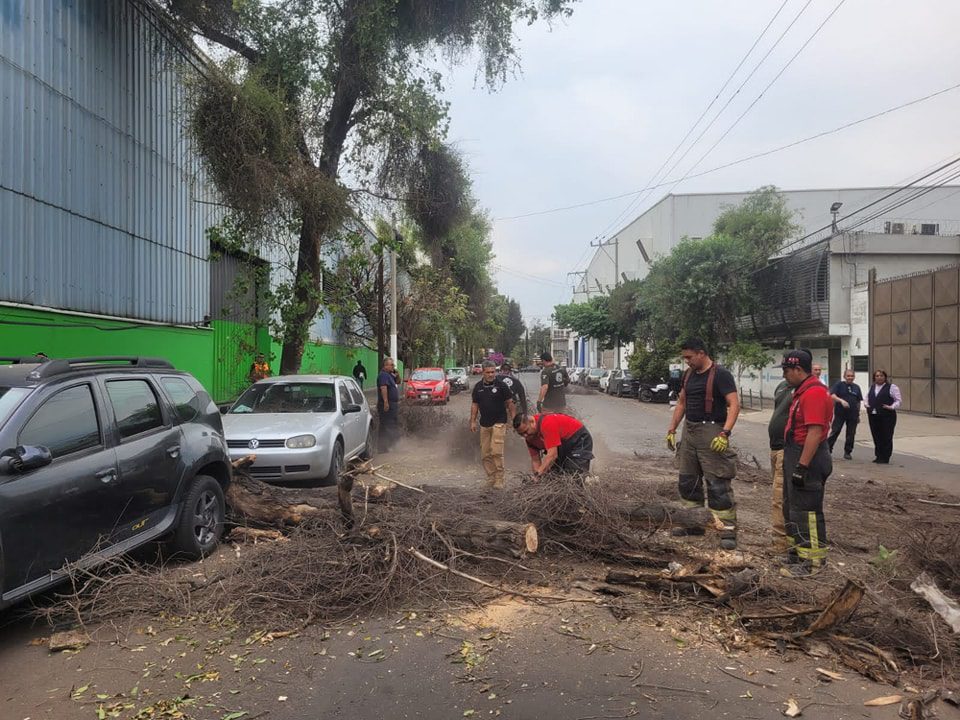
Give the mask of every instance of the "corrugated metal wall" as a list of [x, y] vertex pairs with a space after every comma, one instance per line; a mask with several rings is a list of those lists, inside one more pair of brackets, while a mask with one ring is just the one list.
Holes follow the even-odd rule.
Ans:
[[0, 0], [0, 300], [172, 323], [200, 323], [209, 312], [209, 284], [205, 230], [221, 218], [214, 195], [183, 132], [184, 94], [183, 72], [193, 72], [145, 0]]

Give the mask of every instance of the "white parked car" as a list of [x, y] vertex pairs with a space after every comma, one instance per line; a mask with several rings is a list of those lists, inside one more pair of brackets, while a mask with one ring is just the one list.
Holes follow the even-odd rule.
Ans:
[[367, 401], [353, 377], [320, 375], [289, 375], [264, 379], [249, 387], [223, 416], [224, 433], [232, 461], [254, 453], [257, 460], [248, 468], [252, 476], [263, 481], [284, 481], [335, 485], [346, 462], [354, 458], [370, 456], [372, 445], [370, 434], [371, 416]]
[[600, 377], [598, 383], [598, 387], [600, 391], [605, 393], [608, 391], [608, 387], [611, 376], [611, 371], [607, 370], [603, 370], [603, 373]]

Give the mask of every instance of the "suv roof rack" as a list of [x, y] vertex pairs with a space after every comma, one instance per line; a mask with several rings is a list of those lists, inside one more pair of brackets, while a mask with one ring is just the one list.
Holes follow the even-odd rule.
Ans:
[[161, 369], [176, 369], [167, 359], [135, 356], [92, 356], [86, 357], [47, 360], [29, 374], [30, 379], [36, 380], [75, 371], [89, 369], [93, 367], [123, 367]]
[[46, 361], [48, 359], [38, 356], [0, 356], [0, 363], [4, 363], [13, 365], [24, 364], [39, 364]]

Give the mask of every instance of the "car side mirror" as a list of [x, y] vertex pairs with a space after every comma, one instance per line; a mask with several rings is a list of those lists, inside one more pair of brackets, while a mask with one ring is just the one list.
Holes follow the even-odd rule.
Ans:
[[362, 411], [362, 406], [358, 404], [349, 404], [343, 407], [343, 414], [357, 413]]
[[232, 404], [230, 403], [219, 404], [218, 406], [220, 414], [223, 415], [227, 414]]
[[50, 450], [44, 446], [19, 446], [3, 453], [1, 466], [7, 473], [25, 473], [51, 464], [53, 459]]

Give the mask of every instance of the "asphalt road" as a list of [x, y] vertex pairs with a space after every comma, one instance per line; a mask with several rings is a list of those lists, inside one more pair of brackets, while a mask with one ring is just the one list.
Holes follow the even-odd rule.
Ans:
[[[840, 669], [845, 679], [825, 685], [816, 666], [837, 670], [829, 661], [748, 647], [726, 649], [714, 639], [706, 616], [681, 618], [666, 597], [641, 614], [619, 621], [605, 608], [587, 604], [538, 605], [508, 598], [484, 607], [451, 608], [435, 613], [416, 608], [345, 624], [328, 632], [316, 627], [266, 643], [247, 630], [198, 624], [187, 617], [174, 623], [155, 618], [92, 629], [95, 642], [79, 652], [52, 654], [36, 641], [49, 635], [49, 628], [20, 620], [10, 611], [0, 615], [0, 717], [4, 720], [93, 720], [101, 705], [117, 702], [131, 705], [118, 716], [129, 719], [143, 707], [163, 708], [179, 702], [186, 718], [209, 720], [299, 720], [322, 717], [362, 720], [387, 717], [444, 720], [469, 717], [568, 720], [595, 718], [778, 718], [788, 697], [796, 698], [806, 719], [896, 718], [896, 707], [865, 708], [864, 700], [894, 692]], [[671, 408], [590, 393], [570, 395], [570, 405], [596, 436], [597, 473], [642, 454], [669, 475], [670, 457], [662, 441]], [[406, 478], [428, 483], [442, 474], [451, 484], [478, 485], [483, 479], [466, 425], [469, 409], [468, 395], [460, 394], [448, 405], [449, 420], [425, 439], [402, 443], [397, 452], [379, 459]], [[735, 437], [743, 455], [767, 456], [764, 424], [740, 422]], [[514, 472], [525, 469], [519, 438], [509, 440], [508, 467]], [[960, 719], [960, 712], [941, 704], [937, 709], [943, 720]], [[523, 376], [530, 396], [535, 398], [537, 375]], [[605, 569], [584, 569], [586, 580]]]

